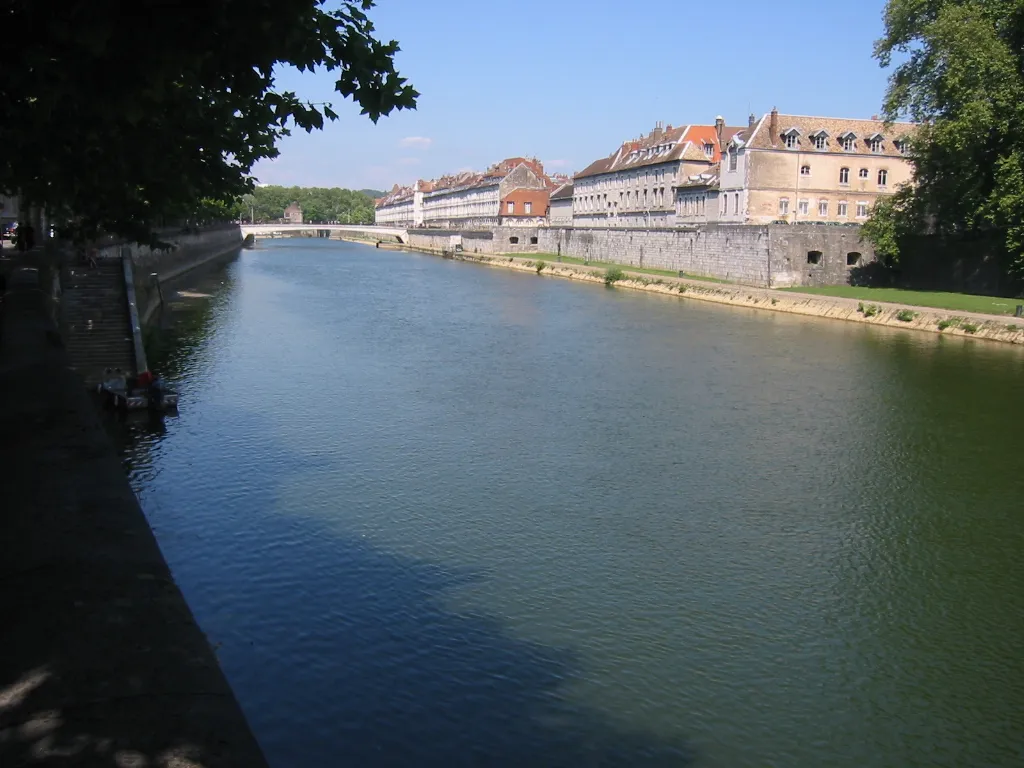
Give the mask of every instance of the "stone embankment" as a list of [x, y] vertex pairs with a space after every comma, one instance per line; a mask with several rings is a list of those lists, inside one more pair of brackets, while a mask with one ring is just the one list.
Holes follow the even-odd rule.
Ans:
[[152, 766], [265, 768], [266, 763], [210, 646], [176, 586], [116, 454], [79, 377], [71, 370], [47, 304], [46, 272], [30, 261], [11, 269], [0, 334], [0, 450], [0, 603], [4, 607], [0, 661], [0, 765]]
[[[1024, 345], [1024, 319], [936, 309], [883, 302], [864, 302], [854, 299], [813, 295], [682, 278], [656, 277], [623, 269], [623, 279], [615, 281], [615, 286], [676, 297], [779, 312], [922, 331], [946, 335], [961, 336]], [[606, 265], [600, 267], [560, 263], [556, 261], [508, 256], [494, 256], [461, 252], [448, 254], [458, 260], [550, 276], [596, 283], [605, 283]]]

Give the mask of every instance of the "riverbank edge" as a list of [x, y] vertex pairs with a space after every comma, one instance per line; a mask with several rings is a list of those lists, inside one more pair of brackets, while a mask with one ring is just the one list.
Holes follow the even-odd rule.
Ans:
[[[914, 305], [883, 302], [863, 302], [858, 300], [703, 281], [694, 279], [652, 276], [634, 272], [622, 266], [624, 278], [615, 282], [614, 286], [679, 298], [696, 300], [741, 307], [918, 331], [947, 336], [956, 336], [1024, 346], [1024, 319], [936, 309]], [[566, 279], [604, 284], [606, 267], [567, 264], [523, 256], [499, 256], [457, 252], [443, 255], [441, 251], [388, 243], [388, 250], [401, 250], [445, 256], [454, 260]], [[345, 237], [347, 241], [367, 244], [367, 240]], [[536, 268], [541, 261], [544, 265], [540, 271]]]
[[265, 768], [267, 763], [210, 645], [175, 581], [81, 378], [71, 370], [38, 284], [41, 273], [34, 263], [12, 268], [0, 342], [0, 424], [6, 439], [0, 444], [4, 481], [0, 490], [4, 511], [0, 524], [0, 597], [5, 607], [4, 651], [0, 660], [0, 763], [15, 765], [33, 763], [202, 765], [208, 768]]

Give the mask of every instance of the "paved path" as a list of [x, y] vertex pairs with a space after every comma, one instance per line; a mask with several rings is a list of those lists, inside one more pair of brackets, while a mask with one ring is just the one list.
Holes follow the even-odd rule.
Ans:
[[10, 271], [0, 343], [0, 766], [186, 766], [262, 768], [266, 763], [209, 646], [174, 582], [95, 410], [80, 380], [68, 369], [65, 355], [48, 329], [35, 271], [24, 267], [31, 258], [4, 265]]

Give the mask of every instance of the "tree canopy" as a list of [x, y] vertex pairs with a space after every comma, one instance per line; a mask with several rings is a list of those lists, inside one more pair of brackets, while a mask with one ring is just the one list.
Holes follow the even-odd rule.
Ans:
[[876, 43], [875, 55], [884, 67], [896, 62], [885, 100], [886, 118], [908, 117], [924, 124], [910, 151], [915, 165], [914, 183], [873, 214], [873, 230], [893, 247], [893, 238], [902, 234], [932, 231], [948, 235], [969, 235], [996, 230], [1002, 232], [1017, 269], [1024, 270], [1024, 0], [889, 0], [885, 12], [885, 36]]
[[305, 222], [317, 223], [338, 222], [356, 224], [372, 224], [374, 220], [374, 200], [361, 192], [337, 188], [313, 188], [273, 186], [257, 186], [253, 193], [246, 195], [237, 202], [233, 210], [233, 218], [249, 221], [264, 222], [274, 221], [283, 217], [285, 208], [294, 202], [300, 204]]
[[74, 219], [81, 230], [103, 229], [143, 238], [160, 219], [192, 217], [221, 208], [254, 188], [249, 174], [255, 161], [277, 156], [276, 142], [294, 125], [311, 132], [337, 116], [330, 105], [303, 103], [295, 93], [275, 89], [274, 68], [290, 65], [302, 71], [325, 70], [335, 74], [338, 94], [353, 99], [373, 122], [394, 110], [414, 107], [418, 94], [394, 69], [397, 43], [377, 40], [367, 14], [372, 0], [342, 0], [327, 10], [324, 0], [210, 0], [182, 8], [162, 0], [69, 0], [58, 8], [35, 0], [4, 0], [5, 58], [13, 64], [0, 72], [0, 190]]

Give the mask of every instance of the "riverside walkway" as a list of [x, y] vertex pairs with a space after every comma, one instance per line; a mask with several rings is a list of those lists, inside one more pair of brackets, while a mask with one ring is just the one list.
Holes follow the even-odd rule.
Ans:
[[9, 768], [44, 765], [87, 766], [263, 767], [267, 765], [210, 647], [173, 580], [82, 381], [73, 373], [48, 321], [32, 254], [6, 266], [7, 285], [0, 336], [0, 765]]

